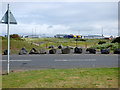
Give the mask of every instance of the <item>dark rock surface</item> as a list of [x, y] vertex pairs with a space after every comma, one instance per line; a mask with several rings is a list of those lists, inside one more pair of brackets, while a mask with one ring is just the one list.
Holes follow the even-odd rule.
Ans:
[[74, 53], [78, 53], [81, 54], [82, 52], [82, 48], [75, 47], [74, 52]]
[[96, 54], [96, 50], [92, 48], [88, 48], [85, 50], [91, 54]]

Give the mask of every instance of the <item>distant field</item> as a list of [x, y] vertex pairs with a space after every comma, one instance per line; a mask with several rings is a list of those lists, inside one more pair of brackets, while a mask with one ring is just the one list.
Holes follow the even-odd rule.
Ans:
[[[47, 46], [53, 45], [57, 46], [56, 47], [60, 45], [61, 44], [65, 47], [66, 46], [70, 46], [75, 47], [76, 45], [76, 39], [74, 38], [69, 39], [67, 38], [37, 38], [31, 39], [33, 38], [29, 39], [31, 38], [27, 38], [24, 40], [31, 42], [46, 42], [43, 44], [41, 44], [41, 47], [45, 47], [47, 43], [49, 45]], [[87, 41], [83, 41], [80, 39], [82, 41], [77, 41], [77, 46], [79, 47], [83, 47], [84, 49], [87, 45], [87, 47], [91, 47], [95, 45], [97, 45], [97, 44], [100, 40], [108, 42], [108, 40], [100, 39], [83, 39]]]
[[2, 78], [2, 87], [5, 88], [118, 88], [118, 68], [81, 68], [77, 69], [56, 69], [40, 70], [26, 71], [12, 72], [8, 75], [3, 75]]
[[[57, 48], [61, 43], [64, 47], [69, 46], [75, 47], [76, 46], [76, 42], [74, 38], [70, 39], [60, 38], [26, 38], [22, 40], [18, 40], [12, 39], [10, 41], [11, 54], [18, 54], [20, 50], [20, 49], [24, 47], [29, 51], [34, 47], [38, 49], [39, 51], [40, 49], [41, 48], [46, 48], [46, 46], [48, 47], [52, 45], [53, 45]], [[97, 45], [97, 43], [102, 39], [85, 39], [85, 41], [78, 41], [77, 44], [78, 47], [86, 48], [87, 47], [92, 47], [96, 45]], [[7, 50], [7, 39], [8, 38], [2, 40], [2, 53], [6, 48]], [[41, 43], [39, 46], [35, 45], [35, 43]], [[104, 41], [108, 42], [108, 40], [101, 40]]]

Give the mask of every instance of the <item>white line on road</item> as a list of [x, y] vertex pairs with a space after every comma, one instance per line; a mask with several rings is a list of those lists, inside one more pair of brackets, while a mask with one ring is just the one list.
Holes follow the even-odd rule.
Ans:
[[69, 61], [67, 62], [74, 61], [96, 61], [96, 59], [67, 59], [69, 60], [61, 59], [63, 60], [59, 59], [55, 59], [54, 61], [59, 62], [64, 62]]
[[[17, 62], [22, 61], [33, 61], [31, 60], [9, 60], [12, 61], [19, 61]], [[8, 61], [6, 60], [0, 60], [1, 61]]]

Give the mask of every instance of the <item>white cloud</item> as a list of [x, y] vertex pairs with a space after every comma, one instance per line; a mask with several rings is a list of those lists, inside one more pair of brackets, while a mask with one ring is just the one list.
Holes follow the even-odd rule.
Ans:
[[[32, 34], [32, 30], [35, 34], [35, 27], [36, 29], [36, 33], [38, 34], [42, 34], [44, 33], [52, 35], [59, 33], [63, 33], [72, 34], [70, 33], [77, 34], [82, 34], [86, 35], [91, 34], [101, 34], [101, 30], [102, 26], [104, 29], [104, 33], [107, 34], [117, 35], [118, 31], [117, 27], [118, 27], [117, 21], [118, 13], [118, 3], [107, 3], [103, 2], [99, 3], [95, 2], [89, 2], [83, 3], [77, 2], [71, 3], [67, 2], [40, 2], [36, 3], [34, 2], [30, 3], [26, 2], [27, 3], [10, 3], [11, 9], [18, 23], [18, 25], [11, 25], [11, 33], [26, 34]], [[3, 4], [3, 10], [1, 11], [5, 11], [6, 9], [6, 3]], [[3, 28], [3, 33], [7, 32], [4, 29]]]

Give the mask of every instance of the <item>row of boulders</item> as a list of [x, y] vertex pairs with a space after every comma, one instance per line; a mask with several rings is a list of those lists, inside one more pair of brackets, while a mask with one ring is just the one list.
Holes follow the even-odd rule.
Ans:
[[[39, 52], [36, 48], [32, 48], [29, 53], [30, 54], [47, 54], [48, 51], [45, 49], [40, 49], [40, 50]], [[62, 54], [69, 54], [70, 53], [72, 48], [68, 46], [67, 47], [63, 47], [61, 48], [60, 46]], [[74, 49], [74, 53], [82, 54], [81, 53], [83, 52], [82, 48], [76, 47]], [[87, 48], [86, 51], [87, 52], [89, 52], [91, 54], [96, 54], [96, 49], [91, 48]], [[23, 55], [28, 53], [28, 51], [24, 48], [23, 48], [19, 51], [19, 55]], [[110, 53], [110, 49], [101, 49], [101, 54], [109, 54]], [[57, 53], [57, 49], [53, 48], [49, 50], [49, 54], [56, 54]], [[114, 54], [120, 54], [120, 48], [119, 50], [118, 48], [114, 50]], [[4, 55], [7, 55], [7, 52], [9, 51], [5, 50], [4, 51]]]
[[[58, 48], [61, 49], [62, 54], [69, 54], [71, 50], [72, 49], [68, 46], [64, 48], [62, 47]], [[57, 50], [53, 48], [50, 50], [49, 49], [49, 53], [52, 54], [56, 54]]]
[[[109, 54], [110, 53], [110, 49], [109, 48], [107, 49], [101, 49], [101, 54]], [[89, 53], [96, 54], [96, 50], [97, 49], [89, 48], [85, 50], [89, 52]], [[116, 48], [118, 49], [115, 49], [113, 53], [116, 54], [120, 54], [120, 49]]]

